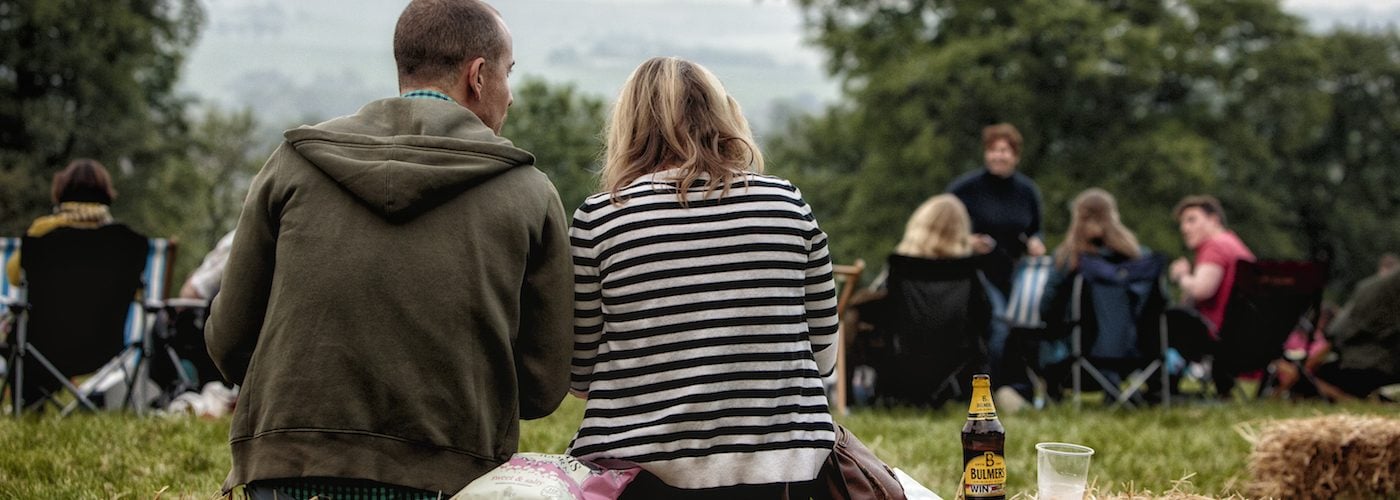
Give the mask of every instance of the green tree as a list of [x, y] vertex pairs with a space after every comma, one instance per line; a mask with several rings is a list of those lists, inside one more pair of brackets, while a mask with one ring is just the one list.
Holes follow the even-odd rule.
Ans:
[[[1130, 2], [1115, 0], [801, 0], [812, 39], [829, 53], [829, 70], [841, 79], [846, 101], [821, 116], [796, 119], [767, 144], [776, 170], [799, 181], [831, 234], [836, 258], [879, 260], [892, 248], [915, 205], [941, 191], [954, 176], [981, 166], [980, 127], [1000, 121], [1015, 123], [1026, 137], [1020, 169], [1038, 182], [1044, 196], [1047, 241], [1055, 245], [1068, 224], [1067, 203], [1081, 190], [1096, 185], [1117, 194], [1125, 221], [1153, 248], [1175, 255], [1185, 253], [1168, 211], [1181, 196], [1213, 192], [1226, 203], [1232, 225], [1262, 258], [1345, 257], [1375, 247], [1337, 239], [1338, 229], [1352, 219], [1326, 191], [1355, 170], [1382, 172], [1390, 151], [1380, 137], [1394, 137], [1394, 108], [1375, 96], [1388, 90], [1394, 99], [1394, 34], [1336, 34], [1324, 37], [1306, 33], [1302, 20], [1284, 13], [1273, 0]], [[1362, 122], [1372, 126], [1359, 140], [1377, 152], [1352, 169], [1342, 166], [1341, 147]], [[1357, 195], [1349, 208], [1385, 213], [1381, 202]], [[1343, 115], [1337, 99], [1346, 95], [1350, 104]], [[1369, 227], [1393, 235], [1400, 229]], [[1343, 95], [1349, 81], [1357, 88]]]
[[211, 246], [236, 225], [250, 181], [270, 154], [274, 145], [258, 135], [259, 126], [249, 109], [228, 113], [211, 107], [193, 130], [190, 160], [197, 174], [198, 186], [194, 209], [200, 214], [194, 224], [197, 230], [186, 234], [205, 245]]
[[512, 140], [515, 145], [533, 153], [538, 167], [549, 176], [556, 186], [566, 211], [571, 214], [587, 196], [597, 191], [596, 173], [600, 166], [605, 104], [600, 98], [579, 93], [572, 85], [551, 85], [542, 80], [530, 78], [514, 89], [514, 101], [502, 132], [503, 136]]
[[0, 232], [17, 235], [33, 217], [48, 212], [48, 179], [74, 157], [92, 157], [111, 167], [121, 198], [116, 208], [119, 216], [161, 195], [150, 181], [169, 167], [169, 157], [178, 154], [187, 125], [183, 114], [188, 101], [173, 91], [185, 49], [193, 42], [204, 16], [197, 0], [141, 0], [125, 2], [88, 2], [77, 0], [4, 0], [0, 2]]
[[1349, 286], [1374, 271], [1378, 258], [1382, 253], [1400, 251], [1400, 196], [1400, 115], [1400, 34], [1340, 31], [1323, 38], [1319, 57], [1328, 64], [1316, 84], [1329, 95], [1321, 107], [1326, 120], [1300, 155], [1304, 160], [1296, 167], [1310, 180], [1297, 186], [1299, 204], [1293, 208], [1312, 238], [1330, 245], [1319, 250], [1331, 253], [1345, 284]]
[[152, 235], [177, 238], [179, 246], [172, 277], [181, 280], [200, 263], [203, 257], [223, 235], [234, 228], [240, 213], [249, 183], [271, 152], [279, 135], [264, 135], [250, 110], [226, 111], [212, 107], [207, 109], [192, 123], [182, 149], [168, 160], [165, 168], [153, 170], [154, 176], [142, 179], [150, 191], [160, 194], [134, 206], [127, 212], [129, 219], [144, 221]]

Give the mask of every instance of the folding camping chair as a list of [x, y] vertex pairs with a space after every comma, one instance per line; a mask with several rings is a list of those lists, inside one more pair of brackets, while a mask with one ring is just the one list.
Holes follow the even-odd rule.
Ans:
[[853, 265], [833, 265], [833, 276], [842, 282], [837, 304], [838, 326], [837, 362], [835, 372], [835, 385], [832, 405], [837, 414], [844, 415], [848, 413], [847, 402], [846, 354], [849, 336], [844, 318], [845, 309], [859, 282], [865, 266], [863, 259], [857, 259]]
[[[1158, 254], [1147, 254], [1140, 258], [1121, 262], [1111, 262], [1099, 256], [1089, 255], [1082, 257], [1069, 300], [1072, 395], [1077, 409], [1082, 399], [1084, 374], [1088, 374], [1115, 406], [1133, 406], [1147, 402], [1140, 392], [1155, 373], [1160, 376], [1161, 402], [1169, 406], [1170, 382], [1166, 368], [1167, 334], [1165, 321], [1166, 297], [1163, 273], [1166, 266], [1164, 257]], [[1128, 374], [1125, 388], [1121, 376], [1124, 371]]]
[[[1266, 368], [1275, 360], [1283, 357], [1283, 344], [1303, 314], [1316, 314], [1320, 309], [1327, 273], [1326, 264], [1309, 261], [1239, 261], [1223, 321], [1218, 332], [1218, 340], [1212, 348], [1211, 378], [1216, 382], [1217, 393], [1235, 388], [1234, 379], [1241, 374]], [[1260, 395], [1266, 384], [1261, 383], [1254, 396]]]
[[[145, 297], [161, 297], [165, 293], [175, 245], [164, 239], [147, 239], [123, 225], [111, 225], [96, 229], [59, 229], [39, 238], [25, 237], [22, 242], [25, 287], [12, 309], [19, 314], [11, 348], [7, 384], [10, 388], [13, 413], [48, 403], [59, 405], [57, 397], [66, 390], [74, 399], [60, 410], [65, 415], [78, 408], [99, 409], [95, 397], [101, 393], [105, 407], [133, 406], [140, 413], [150, 392], [145, 375], [151, 315], [159, 308], [158, 301], [146, 305], [135, 300], [140, 290]], [[78, 386], [70, 378], [87, 373], [94, 373]]]
[[972, 374], [987, 370], [986, 338], [992, 319], [992, 308], [975, 258], [933, 260], [892, 254], [888, 259], [887, 296], [860, 306], [862, 321], [870, 323], [873, 330], [862, 334], [862, 342], [868, 363], [876, 372], [875, 392], [878, 397], [890, 402], [920, 406], [934, 406], [962, 396], [969, 388]]
[[[0, 376], [8, 378], [9, 374], [11, 345], [11, 331], [17, 328], [17, 322], [23, 309], [24, 302], [23, 287], [11, 285], [7, 276], [0, 276], [0, 352], [7, 353], [0, 361]], [[10, 237], [0, 237], [0, 266], [5, 265], [19, 250], [22, 239]], [[0, 389], [0, 398], [3, 398], [3, 389]]]
[[[203, 335], [204, 324], [207, 319], [210, 302], [204, 299], [180, 298], [172, 298], [159, 302], [160, 307], [151, 326], [151, 364], [148, 376], [162, 391], [155, 405], [163, 406], [184, 392], [199, 391], [207, 382], [222, 382], [222, 377], [209, 355]], [[148, 306], [158, 305], [148, 301]]]

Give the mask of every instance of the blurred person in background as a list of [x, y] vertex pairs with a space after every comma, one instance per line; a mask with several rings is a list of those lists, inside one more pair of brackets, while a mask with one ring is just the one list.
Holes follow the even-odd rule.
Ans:
[[[1054, 329], [1068, 336], [1067, 326], [1070, 316], [1072, 288], [1084, 257], [1095, 256], [1115, 265], [1138, 259], [1149, 253], [1139, 242], [1134, 232], [1122, 223], [1115, 198], [1106, 190], [1096, 187], [1080, 192], [1071, 203], [1071, 222], [1064, 239], [1054, 252], [1054, 268], [1047, 282], [1041, 304], [1041, 317]], [[1061, 388], [1059, 384], [1068, 376], [1069, 366], [1063, 364], [1070, 356], [1069, 337], [1043, 341], [1040, 363], [1045, 370], [1050, 396], [1057, 397]], [[1100, 307], [1112, 307], [1123, 314], [1116, 314], [1111, 318], [1094, 318], [1105, 322], [1117, 318], [1131, 318], [1131, 304], [1130, 303], [1094, 304]], [[1112, 380], [1119, 379], [1123, 375], [1100, 361], [1106, 375]], [[1100, 325], [1099, 330], [1122, 331], [1121, 325]], [[1087, 354], [1094, 346], [1086, 345], [1082, 347]]]
[[[995, 316], [1002, 316], [1009, 296], [1017, 262], [1024, 256], [1043, 256], [1047, 251], [1040, 234], [1042, 230], [1042, 197], [1035, 182], [1017, 170], [1021, 157], [1023, 140], [1018, 128], [1008, 123], [999, 123], [982, 128], [984, 167], [962, 175], [949, 184], [946, 191], [959, 199], [967, 209], [971, 220], [973, 234], [972, 247], [977, 254], [982, 255], [982, 269], [992, 286], [989, 291]], [[997, 386], [1013, 386], [1021, 398], [1029, 399], [1032, 395], [1029, 382], [1024, 373], [1021, 356], [1008, 353], [1009, 325], [995, 320], [988, 341], [993, 383]]]
[[[1173, 215], [1178, 224], [1186, 247], [1195, 253], [1194, 263], [1183, 257], [1173, 260], [1168, 271], [1170, 280], [1180, 287], [1184, 301], [1197, 312], [1203, 321], [1200, 329], [1194, 332], [1173, 332], [1173, 344], [1182, 346], [1181, 352], [1188, 360], [1199, 361], [1202, 354], [1209, 350], [1204, 347], [1219, 339], [1219, 329], [1224, 319], [1239, 260], [1254, 262], [1255, 256], [1236, 234], [1226, 226], [1226, 217], [1220, 201], [1211, 195], [1190, 195], [1181, 200], [1173, 210]], [[1212, 377], [1219, 397], [1227, 398], [1234, 386], [1236, 375], [1216, 366]]]
[[[71, 377], [96, 371], [121, 351], [125, 344], [124, 328], [131, 301], [138, 299], [148, 246], [146, 237], [116, 221], [111, 214], [110, 206], [117, 196], [110, 173], [101, 163], [92, 159], [76, 159], [54, 176], [51, 191], [54, 213], [36, 218], [27, 230], [21, 249], [6, 264], [8, 279], [16, 287], [28, 278], [27, 341], [60, 372]], [[32, 409], [44, 402], [41, 396], [61, 390], [62, 382], [45, 369], [25, 370], [21, 392]], [[63, 305], [83, 304], [87, 310], [79, 315]], [[41, 273], [46, 278], [41, 284], [38, 278]]]
[[1357, 291], [1350, 302], [1327, 327], [1327, 340], [1334, 355], [1324, 354], [1309, 358], [1309, 367], [1316, 375], [1319, 392], [1333, 400], [1346, 400], [1366, 397], [1382, 387], [1400, 383], [1400, 272], [1388, 272]]

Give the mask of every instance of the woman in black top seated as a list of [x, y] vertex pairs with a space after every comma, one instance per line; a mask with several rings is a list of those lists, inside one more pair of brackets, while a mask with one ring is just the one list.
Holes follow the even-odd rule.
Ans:
[[[93, 372], [121, 351], [125, 343], [124, 328], [129, 306], [140, 288], [147, 250], [147, 238], [114, 221], [108, 208], [116, 196], [109, 173], [98, 161], [78, 158], [54, 177], [52, 189], [54, 213], [37, 218], [26, 232], [20, 251], [7, 264], [8, 279], [16, 285], [26, 281], [28, 302], [27, 341], [67, 377]], [[28, 363], [24, 372], [24, 400], [38, 404], [43, 396], [61, 388], [61, 382], [37, 363]]]

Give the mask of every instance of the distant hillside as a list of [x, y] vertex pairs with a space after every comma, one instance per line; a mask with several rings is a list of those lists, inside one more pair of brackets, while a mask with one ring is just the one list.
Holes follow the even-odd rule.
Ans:
[[[677, 1], [619, 0], [514, 0], [496, 3], [511, 27], [515, 39], [516, 77], [535, 76], [553, 82], [572, 82], [584, 91], [611, 99], [632, 69], [644, 59], [658, 55], [676, 55], [699, 61], [717, 73], [744, 106], [756, 129], [765, 129], [778, 109], [814, 110], [837, 97], [836, 85], [822, 71], [822, 54], [801, 44], [801, 13], [788, 2], [735, 0]], [[405, 2], [377, 0], [300, 0], [292, 3], [269, 0], [206, 0], [208, 22], [202, 38], [189, 58], [182, 88], [224, 105], [253, 107], [263, 122], [278, 126], [350, 113], [366, 101], [396, 92], [391, 46], [394, 23]]]

